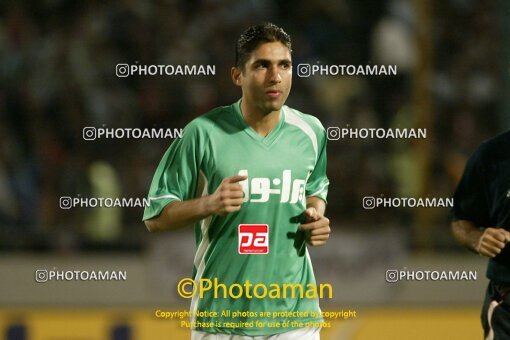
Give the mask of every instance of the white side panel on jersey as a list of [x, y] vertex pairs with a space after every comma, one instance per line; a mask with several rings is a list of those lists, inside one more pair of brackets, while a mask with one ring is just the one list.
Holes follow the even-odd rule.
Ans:
[[[207, 252], [210, 245], [210, 241], [208, 235], [208, 230], [211, 223], [212, 215], [211, 215], [201, 221], [201, 231], [202, 237], [195, 256], [194, 263], [195, 267], [197, 270], [195, 278], [195, 282], [198, 283], [202, 276], [205, 269], [205, 255]], [[190, 309], [191, 317], [191, 321], [194, 322], [196, 321], [195, 312], [198, 307], [199, 298], [195, 294], [192, 298]], [[208, 181], [202, 171], [200, 171], [200, 175], [202, 179], [204, 184], [202, 194], [203, 197], [208, 194], [207, 187], [208, 189]]]
[[[305, 254], [306, 260], [310, 268], [310, 272], [313, 278], [314, 283], [316, 286], [317, 288], [317, 282], [314, 273], [313, 267], [309, 253], [307, 247], [305, 247]], [[319, 313], [322, 313], [317, 299], [316, 301], [316, 305], [319, 311]]]
[[315, 153], [315, 162], [318, 158], [318, 142], [317, 137], [315, 133], [308, 123], [304, 120], [290, 108], [286, 106], [283, 106], [283, 110], [285, 117], [285, 122], [295, 126], [302, 130], [310, 139]]

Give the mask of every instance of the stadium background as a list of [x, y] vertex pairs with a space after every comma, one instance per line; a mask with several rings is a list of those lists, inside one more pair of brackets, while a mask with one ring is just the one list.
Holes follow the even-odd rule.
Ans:
[[[187, 332], [174, 321], [156, 319], [153, 311], [187, 309], [190, 301], [178, 298], [175, 289], [178, 279], [189, 276], [195, 247], [190, 228], [166, 234], [149, 234], [141, 222], [142, 209], [59, 209], [60, 196], [145, 197], [156, 165], [171, 141], [162, 139], [82, 140], [83, 127], [181, 128], [193, 118], [214, 107], [234, 102], [241, 94], [228, 77], [234, 60], [234, 42], [247, 26], [267, 20], [282, 26], [293, 37], [293, 64], [398, 64], [398, 77], [317, 76], [301, 79], [295, 74], [288, 105], [318, 116], [325, 127], [405, 127], [428, 128], [426, 141], [344, 139], [328, 143], [329, 211], [333, 233], [327, 246], [310, 250], [318, 281], [334, 285], [334, 299], [321, 301], [323, 310], [356, 310], [357, 318], [335, 322], [322, 334], [324, 339], [480, 339], [479, 308], [485, 290], [485, 260], [458, 247], [451, 238], [447, 209], [362, 209], [363, 196], [408, 197], [451, 197], [470, 152], [483, 140], [509, 128], [509, 86], [510, 6], [506, 1], [472, 0], [257, 1], [119, 1], [110, 3], [48, 0], [44, 1], [4, 1], [0, 6], [0, 338], [9, 339], [187, 339]], [[134, 76], [121, 79], [114, 74], [116, 63], [216, 65], [216, 76]], [[34, 282], [36, 269], [63, 270], [127, 270], [126, 282]], [[478, 271], [477, 282], [385, 282], [386, 269]]]

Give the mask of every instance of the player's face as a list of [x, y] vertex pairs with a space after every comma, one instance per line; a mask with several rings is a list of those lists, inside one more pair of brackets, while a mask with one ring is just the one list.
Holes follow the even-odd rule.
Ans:
[[288, 48], [280, 42], [261, 43], [252, 53], [245, 65], [244, 73], [236, 69], [233, 73], [234, 80], [236, 84], [242, 87], [243, 95], [243, 101], [250, 107], [258, 112], [266, 115], [275, 111], [279, 111], [284, 104], [290, 92], [292, 81], [292, 67], [291, 56]]

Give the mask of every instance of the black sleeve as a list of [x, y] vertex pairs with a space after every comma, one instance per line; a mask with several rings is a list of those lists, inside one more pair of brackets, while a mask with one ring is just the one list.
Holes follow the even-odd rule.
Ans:
[[487, 182], [485, 176], [483, 156], [483, 144], [470, 158], [467, 163], [461, 180], [454, 194], [454, 205], [452, 211], [452, 220], [467, 220], [472, 222], [479, 227], [487, 227], [490, 222], [489, 204], [487, 196]]

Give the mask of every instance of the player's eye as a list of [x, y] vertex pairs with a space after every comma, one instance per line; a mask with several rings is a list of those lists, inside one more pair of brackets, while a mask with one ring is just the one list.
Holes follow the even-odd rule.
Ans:
[[259, 62], [255, 62], [253, 67], [255, 68], [253, 69], [260, 70], [267, 69], [270, 65], [270, 63], [269, 62], [261, 61], [257, 61]]

